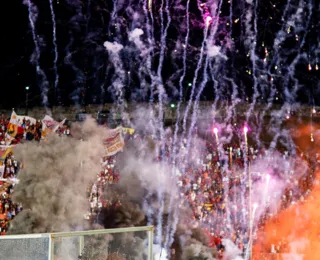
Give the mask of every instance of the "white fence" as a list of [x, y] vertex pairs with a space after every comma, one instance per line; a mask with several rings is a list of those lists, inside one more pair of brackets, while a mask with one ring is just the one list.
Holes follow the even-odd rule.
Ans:
[[137, 259], [137, 257], [142, 260], [153, 260], [153, 226], [146, 226], [144, 227], [136, 227], [96, 230], [41, 234], [16, 235], [0, 236], [0, 259], [13, 260], [67, 260], [71, 259], [98, 260], [104, 260], [111, 256], [118, 256], [118, 259]]

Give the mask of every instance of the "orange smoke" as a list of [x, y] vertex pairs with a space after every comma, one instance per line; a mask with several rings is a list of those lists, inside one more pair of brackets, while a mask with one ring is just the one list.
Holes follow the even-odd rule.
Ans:
[[[290, 206], [286, 209], [282, 211], [276, 216], [266, 222], [263, 228], [260, 229], [257, 233], [257, 240], [253, 248], [253, 259], [261, 259], [261, 252], [271, 252], [272, 245], [274, 245], [276, 250], [280, 244], [280, 253], [291, 253], [302, 254], [304, 260], [316, 260], [320, 259], [320, 174], [320, 170], [316, 169], [315, 179], [313, 188], [310, 194], [304, 200]], [[320, 154], [320, 135], [314, 135], [314, 142], [311, 142], [311, 134], [313, 129], [309, 126], [299, 128], [294, 136], [294, 140], [299, 148], [298, 153], [311, 153], [314, 157], [317, 152]], [[274, 259], [270, 256], [263, 259]], [[314, 129], [319, 129], [319, 127], [313, 126]]]

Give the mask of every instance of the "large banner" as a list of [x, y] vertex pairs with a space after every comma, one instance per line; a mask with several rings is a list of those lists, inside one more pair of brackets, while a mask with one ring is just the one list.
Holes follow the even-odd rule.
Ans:
[[104, 141], [104, 146], [105, 144], [107, 156], [111, 156], [114, 155], [120, 151], [122, 151], [124, 146], [124, 140], [122, 134], [122, 127], [118, 127], [118, 128], [110, 130], [108, 136]]
[[7, 156], [11, 151], [12, 153], [12, 146], [0, 145], [0, 160], [5, 160]]
[[11, 142], [15, 139], [18, 134], [21, 135], [25, 134], [24, 133], [24, 128], [22, 127], [24, 119], [26, 123], [28, 120], [30, 123], [31, 124], [36, 124], [36, 119], [28, 116], [20, 116], [15, 113], [15, 111], [12, 111], [11, 117], [9, 123], [7, 127], [6, 140], [6, 144], [11, 144]]
[[21, 125], [23, 124], [23, 120], [28, 121], [32, 124], [36, 124], [36, 122], [37, 122], [35, 118], [29, 116], [25, 116], [17, 115], [14, 110], [11, 115], [10, 121], [9, 124], [14, 125], [22, 126]]
[[55, 121], [53, 118], [48, 115], [47, 115], [43, 118], [42, 123], [42, 136], [43, 138], [47, 136], [47, 134], [51, 133], [52, 132], [56, 132], [59, 128], [60, 127], [65, 123], [66, 119], [65, 119], [59, 123], [60, 122]]

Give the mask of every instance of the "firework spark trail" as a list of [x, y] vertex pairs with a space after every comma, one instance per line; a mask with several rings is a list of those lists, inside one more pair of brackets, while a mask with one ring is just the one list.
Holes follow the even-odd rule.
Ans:
[[[194, 129], [196, 123], [196, 119], [200, 97], [205, 87], [208, 80], [207, 69], [208, 69], [209, 59], [209, 55], [207, 52], [204, 69], [203, 76], [203, 80], [202, 82], [195, 98], [193, 111], [191, 119], [191, 125], [188, 132], [187, 137], [187, 153], [188, 153], [190, 145], [191, 139], [191, 135]], [[218, 29], [219, 22], [219, 18], [214, 21], [211, 28], [209, 39], [207, 39], [208, 32], [209, 30], [211, 20], [212, 22], [212, 17], [207, 15], [206, 20], [206, 26], [203, 44], [202, 45], [202, 53], [204, 48], [206, 44], [208, 48], [208, 42], [214, 42], [215, 37]], [[219, 5], [217, 6], [215, 10], [212, 10], [212, 16], [219, 16], [223, 1], [220, 1]], [[192, 92], [186, 109], [185, 117], [188, 112], [189, 114], [190, 106], [190, 101], [192, 101], [194, 94]], [[194, 79], [192, 88], [193, 92], [195, 92], [195, 88], [197, 77], [198, 72], [196, 71]], [[202, 64], [201, 56], [199, 62], [201, 61]], [[200, 63], [199, 69], [201, 68], [201, 64]], [[184, 122], [184, 128], [185, 126], [185, 120]], [[184, 133], [181, 135], [184, 136]], [[218, 55], [217, 60], [219, 57]]]
[[[303, 3], [304, 2], [300, 1], [299, 6], [294, 14], [292, 14], [290, 19], [288, 19], [288, 22], [284, 23], [283, 27], [282, 28], [277, 34], [277, 36], [274, 42], [273, 49], [275, 54], [269, 68], [269, 76], [271, 73], [271, 69], [275, 68], [277, 70], [278, 67], [281, 63], [284, 58], [281, 58], [280, 53], [280, 47], [283, 42], [287, 39], [287, 32], [285, 32], [285, 24], [290, 25], [289, 29], [291, 27], [295, 27], [295, 24], [301, 22], [303, 18], [303, 13], [302, 15], [303, 7]], [[287, 98], [288, 98], [286, 101], [292, 102], [292, 99], [293, 95], [290, 96], [288, 89], [288, 85], [289, 79], [293, 77], [294, 73], [294, 69], [298, 61], [299, 61], [301, 49], [303, 46], [305, 42], [305, 38], [307, 34], [306, 30], [304, 30], [304, 36], [302, 37], [302, 41], [300, 41], [298, 53], [295, 58], [289, 66], [287, 70], [288, 72], [289, 70], [289, 76], [286, 77], [285, 84], [284, 93], [285, 93]], [[312, 8], [311, 6], [311, 10], [309, 6], [309, 16], [307, 20], [307, 28], [310, 22], [312, 11], [311, 12]], [[286, 13], [289, 8], [289, 6], [290, 2], [289, 1], [286, 9]], [[284, 16], [286, 15], [285, 13]]]
[[[186, 74], [186, 70], [187, 50], [189, 43], [190, 24], [189, 13], [190, 0], [188, 0], [186, 6], [186, 34], [183, 48], [183, 71], [181, 76], [179, 80], [179, 100], [177, 106], [177, 114], [174, 134], [172, 148], [172, 163], [173, 165], [171, 174], [175, 180], [175, 174], [177, 163], [177, 143], [179, 127], [180, 115], [180, 109], [183, 98], [183, 82], [185, 78]], [[170, 219], [171, 215], [173, 216], [173, 223], [167, 226], [166, 235], [165, 245], [167, 249], [170, 248], [173, 241], [173, 237], [175, 233], [178, 220], [178, 216], [176, 208], [171, 206], [173, 206], [173, 200], [170, 196], [169, 200], [169, 204], [168, 209], [169, 215], [168, 219]]]
[[124, 90], [124, 83], [126, 76], [123, 66], [123, 64], [119, 54], [122, 51], [123, 47], [122, 45], [115, 42], [112, 43], [107, 41], [104, 44], [109, 54], [109, 58], [112, 62], [115, 70], [114, 77], [114, 78], [110, 87], [108, 88], [112, 91], [109, 92], [114, 94], [114, 99], [115, 99], [117, 103], [117, 107], [119, 110], [122, 116], [125, 114], [124, 107], [125, 109]]
[[118, 0], [112, 0], [113, 4], [113, 8], [110, 18], [109, 26], [108, 31], [108, 36], [111, 37], [111, 26], [113, 26], [115, 20], [117, 15], [117, 6]]
[[[160, 19], [161, 21], [161, 46], [159, 60], [158, 70], [157, 71], [158, 89], [159, 95], [158, 93], [159, 100], [158, 121], [160, 132], [160, 140], [161, 146], [160, 148], [163, 153], [164, 151], [164, 139], [163, 116], [163, 96], [165, 92], [165, 88], [163, 84], [162, 75], [161, 76], [163, 66], [165, 47], [166, 49], [166, 44], [167, 32], [171, 22], [171, 18], [169, 8], [169, 0], [166, 0], [165, 10], [167, 17], [167, 23], [164, 27], [164, 16], [163, 11], [164, 1], [162, 0], [161, 3]], [[161, 249], [162, 239], [162, 220], [163, 216], [164, 204], [163, 191], [160, 189], [158, 189], [158, 196], [160, 207], [158, 217], [157, 233], [156, 237]]]
[[[151, 22], [151, 29], [150, 27], [151, 31], [150, 29], [151, 38], [149, 38], [150, 45], [154, 44], [155, 40], [154, 39], [154, 18], [152, 8], [152, 0], [149, 0], [149, 5], [150, 3], [150, 8], [148, 9], [150, 14]], [[147, 10], [146, 15], [149, 22], [148, 12]], [[152, 52], [153, 54], [153, 50], [152, 48]], [[148, 1], [148, 0], [145, 0], [147, 1]]]
[[[271, 70], [274, 64], [279, 64], [278, 58], [280, 54], [279, 49], [280, 44], [287, 39], [287, 34], [285, 31], [285, 24], [294, 24], [294, 21], [298, 12], [297, 10], [296, 14], [291, 16], [291, 18], [287, 18], [289, 10], [291, 6], [291, 1], [293, 0], [288, 0], [284, 11], [281, 18], [281, 21], [288, 21], [285, 23], [283, 23], [281, 29], [277, 32], [273, 46], [273, 51], [274, 53], [273, 58], [269, 63], [268, 61], [269, 53], [266, 47], [265, 50], [265, 57], [263, 65], [263, 71], [266, 71], [268, 76], [270, 77], [270, 83], [265, 84], [261, 84], [262, 91], [265, 92], [265, 88], [271, 85], [270, 92], [269, 96], [267, 100], [267, 106], [262, 112], [259, 117], [259, 122], [263, 122], [266, 114], [272, 106], [277, 91], [274, 82], [274, 77], [276, 76], [271, 73]], [[254, 133], [255, 135], [257, 141], [259, 146], [261, 144], [260, 139], [263, 124], [259, 124], [258, 130]], [[267, 77], [266, 79], [268, 82], [269, 80]], [[268, 67], [268, 63], [270, 64]]]
[[183, 138], [187, 130], [187, 120], [189, 112], [191, 108], [193, 102], [192, 102], [196, 87], [196, 80], [197, 82], [199, 72], [202, 66], [202, 62], [204, 54], [204, 49], [207, 36], [208, 32], [208, 28], [209, 27], [205, 26], [204, 33], [204, 37], [200, 51], [200, 57], [196, 68], [194, 77], [192, 83], [192, 88], [188, 103], [187, 102], [187, 107], [186, 107], [183, 119], [183, 130], [181, 138]]
[[217, 108], [217, 103], [220, 99], [219, 88], [218, 89], [219, 83], [216, 79], [214, 75], [216, 75], [216, 70], [214, 68], [212, 63], [210, 63], [209, 66], [211, 78], [213, 82], [213, 89], [215, 96], [215, 98], [212, 105], [211, 109], [213, 116], [214, 121], [215, 119]]
[[[243, 209], [243, 223], [245, 223], [247, 223], [246, 210], [248, 210], [248, 212], [250, 212], [250, 208], [249, 209], [247, 208], [251, 206], [250, 200], [249, 203], [245, 200], [245, 195], [248, 183], [249, 181], [249, 187], [251, 184], [251, 180], [248, 175], [250, 175], [250, 163], [248, 159], [248, 153], [247, 130], [243, 129], [243, 133], [242, 133], [244, 136], [242, 143], [242, 147], [244, 147], [240, 150], [244, 151], [243, 153], [243, 157], [244, 165], [243, 174], [246, 176], [242, 176], [240, 180], [241, 184], [241, 186], [243, 189], [241, 193], [241, 201]], [[248, 226], [245, 224], [243, 228], [246, 230], [248, 229]], [[246, 201], [249, 204], [247, 205], [246, 206]]]
[[[146, 66], [141, 65], [145, 63], [142, 60], [139, 70], [139, 76], [141, 81], [141, 85], [147, 85], [147, 84], [143, 75], [145, 72], [145, 67], [147, 71], [153, 81], [153, 78], [151, 68], [151, 57], [150, 52], [142, 41], [138, 37], [134, 37], [134, 30], [129, 35], [129, 41], [133, 41], [141, 53], [142, 58], [143, 60], [146, 53], [147, 57]], [[153, 194], [150, 190], [147, 190], [147, 193], [143, 201], [143, 208], [146, 214], [147, 218], [147, 225], [154, 225], [153, 221], [155, 213], [152, 210], [150, 205], [148, 201]], [[154, 109], [152, 105], [144, 112], [150, 113], [148, 122], [146, 128], [151, 130], [151, 135], [156, 137], [156, 124], [154, 121], [155, 116], [154, 113]], [[146, 7], [147, 6], [143, 5], [144, 12], [147, 20], [147, 34], [149, 46], [148, 45], [149, 49], [151, 44], [150, 37], [150, 29], [148, 16]]]
[[47, 78], [45, 73], [42, 69], [40, 63], [40, 48], [36, 33], [35, 24], [37, 17], [37, 8], [33, 3], [32, 5], [31, 0], [25, 0], [24, 4], [27, 4], [28, 8], [28, 16], [31, 28], [33, 40], [35, 45], [35, 55], [34, 62], [36, 66], [36, 70], [37, 74], [41, 77], [40, 87], [41, 89], [42, 103], [44, 106], [48, 114], [51, 114], [48, 108], [48, 83]]
[[[278, 112], [278, 116], [280, 115], [282, 118], [291, 111], [290, 105], [296, 97], [297, 92], [299, 89], [298, 79], [294, 78], [295, 68], [298, 62], [302, 57], [306, 58], [306, 54], [301, 54], [301, 51], [304, 45], [307, 34], [307, 29], [309, 26], [311, 20], [312, 10], [312, 5], [310, 0], [308, 5], [309, 13], [307, 18], [306, 27], [303, 31], [305, 32], [299, 45], [298, 53], [291, 63], [287, 68], [288, 74], [285, 78], [284, 87], [284, 93], [286, 98], [286, 102], [281, 108]], [[278, 134], [275, 135], [271, 142], [271, 147], [275, 148], [277, 142], [280, 137], [285, 137], [288, 143], [288, 147], [286, 148], [294, 147], [294, 142], [289, 134], [282, 135], [282, 133], [286, 134], [282, 130], [280, 135]], [[272, 120], [277, 122], [272, 123], [272, 129], [275, 133], [280, 130], [282, 120]], [[289, 88], [289, 82], [291, 78], [295, 82], [294, 87], [291, 91]], [[303, 7], [303, 3], [304, 2], [300, 1], [300, 9], [299, 13], [302, 14], [301, 9]], [[295, 17], [295, 19], [300, 19], [301, 21], [302, 17]]]
[[[142, 2], [145, 18], [146, 16], [146, 25], [149, 48], [147, 55], [147, 60], [146, 62], [147, 74], [151, 77], [150, 96], [149, 100], [151, 104], [152, 104], [154, 100], [154, 87], [156, 83], [151, 67], [152, 59], [152, 55], [154, 46], [153, 19], [152, 9], [150, 10], [148, 9], [147, 8], [148, 3], [147, 0], [143, 0], [143, 4]], [[151, 19], [151, 24], [150, 26], [150, 21], [148, 13], [148, 10], [150, 11]], [[145, 83], [146, 86], [147, 84], [144, 78], [143, 80]], [[143, 71], [139, 70], [139, 74]], [[142, 70], [142, 65], [141, 68]]]
[[286, 7], [282, 16], [281, 21], [283, 21], [283, 24], [280, 30], [277, 32], [273, 46], [273, 51], [274, 55], [269, 67], [268, 74], [271, 75], [271, 71], [272, 67], [274, 67], [275, 64], [279, 64], [278, 59], [280, 52], [279, 52], [281, 44], [287, 39], [287, 33], [284, 31], [286, 30], [285, 26], [289, 24], [294, 25], [296, 20], [300, 16], [301, 12], [300, 12], [299, 8], [297, 8], [296, 13], [292, 14], [290, 18], [287, 19], [287, 17], [289, 10], [291, 6], [291, 1], [293, 0], [289, 0], [287, 3]]
[[203, 79], [201, 83], [200, 82], [199, 90], [197, 93], [194, 104], [194, 106], [191, 117], [191, 123], [187, 136], [187, 144], [186, 149], [188, 154], [191, 144], [191, 137], [196, 124], [199, 106], [199, 99], [205, 86], [208, 81], [208, 79], [207, 70], [209, 61], [209, 57], [207, 54], [205, 61], [204, 69], [203, 74]]
[[163, 9], [164, 1], [162, 0], [161, 5], [161, 10], [160, 14], [161, 22], [161, 47], [159, 57], [159, 63], [157, 71], [158, 83], [159, 108], [159, 114], [158, 119], [160, 123], [160, 137], [161, 143], [164, 139], [163, 118], [163, 96], [165, 92], [165, 89], [162, 78], [162, 72], [164, 59], [164, 55], [166, 47], [166, 44], [167, 32], [171, 22], [171, 18], [169, 10], [169, 0], [166, 0], [166, 3], [165, 10], [167, 17], [167, 21], [168, 19], [166, 26], [164, 26], [164, 18]]
[[54, 71], [55, 75], [54, 88], [57, 96], [56, 97], [59, 105], [60, 101], [60, 96], [58, 87], [59, 81], [59, 76], [57, 67], [58, 55], [57, 39], [56, 34], [56, 23], [55, 14], [53, 6], [53, 1], [51, 0], [49, 0], [50, 6], [51, 15], [52, 19], [53, 27], [53, 36], [54, 54], [55, 52], [54, 61]]
[[[289, 74], [285, 81], [285, 88], [284, 93], [288, 95], [286, 95], [287, 97], [289, 102], [293, 102], [293, 100], [297, 91], [297, 89], [295, 90], [291, 96], [290, 97], [290, 92], [291, 92], [288, 88], [290, 78], [296, 81], [296, 86], [298, 85], [298, 81], [294, 79], [295, 69], [296, 66], [301, 57], [302, 59], [304, 55], [301, 55], [301, 51], [305, 43], [307, 34], [308, 34], [308, 28], [310, 24], [311, 20], [312, 12], [313, 9], [312, 4], [312, 0], [309, 0], [308, 9], [308, 15], [306, 25], [302, 39], [299, 45], [299, 49], [297, 54], [295, 58], [290, 65], [289, 64], [287, 71], [288, 69]], [[301, 9], [303, 4], [301, 0]]]
[[250, 46], [250, 57], [252, 64], [253, 85], [253, 92], [254, 90], [253, 99], [247, 113], [246, 121], [249, 121], [250, 116], [253, 110], [257, 100], [260, 94], [259, 95], [257, 76], [257, 66], [256, 62], [257, 58], [256, 52], [257, 38], [257, 19], [258, 14], [257, 10], [258, 6], [258, 0], [254, 0], [254, 6], [253, 8], [251, 3], [247, 15], [247, 19], [251, 21], [252, 15], [252, 11], [254, 14], [254, 25], [253, 32], [250, 32], [249, 35], [250, 37], [253, 33], [253, 41], [252, 39], [249, 48]]

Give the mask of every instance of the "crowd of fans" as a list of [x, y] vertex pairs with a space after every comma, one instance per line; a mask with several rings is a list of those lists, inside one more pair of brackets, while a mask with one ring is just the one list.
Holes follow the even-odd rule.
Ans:
[[[188, 207], [192, 208], [191, 223], [196, 227], [201, 227], [209, 233], [211, 237], [210, 246], [216, 247], [222, 255], [223, 251], [222, 238], [230, 238], [244, 253], [249, 241], [248, 219], [249, 214], [247, 205], [243, 204], [239, 191], [243, 192], [244, 196], [248, 197], [248, 188], [246, 175], [243, 170], [259, 159], [267, 159], [272, 163], [273, 155], [264, 150], [252, 147], [248, 147], [246, 151], [240, 146], [235, 144], [222, 147], [217, 147], [214, 140], [206, 142], [205, 146], [199, 153], [197, 162], [183, 164], [184, 168], [177, 171], [177, 182], [180, 192], [180, 207]], [[102, 169], [94, 183], [89, 183], [87, 191], [89, 209], [85, 218], [94, 222], [103, 207], [119, 207], [121, 203], [121, 198], [111, 201], [102, 197], [104, 188], [109, 184], [114, 184], [118, 182], [121, 174], [116, 167], [117, 156], [105, 156], [101, 161]], [[22, 209], [22, 205], [14, 205], [11, 200], [11, 195], [14, 191], [15, 182], [9, 181], [17, 178], [20, 166], [13, 154], [9, 153], [4, 160], [5, 169], [2, 181], [0, 183], [0, 234], [5, 235], [8, 228], [8, 224]], [[295, 179], [293, 171], [286, 189], [282, 195], [280, 208], [284, 208], [301, 199], [310, 191], [313, 181], [313, 174], [314, 164], [318, 163], [318, 155], [308, 155], [302, 154], [294, 156], [301, 156], [312, 165], [310, 172], [300, 179]], [[23, 132], [18, 133], [12, 144], [25, 140], [30, 141], [41, 141], [42, 125], [40, 120], [33, 124], [25, 119], [22, 123]], [[4, 146], [9, 119], [1, 118], [0, 123], [0, 143]], [[166, 160], [172, 150], [172, 144], [169, 140], [163, 147], [157, 160], [162, 159]], [[70, 128], [65, 125], [58, 129], [57, 134], [71, 135]], [[264, 215], [260, 217], [259, 225], [263, 225], [264, 221], [273, 215], [270, 211], [266, 210]], [[141, 140], [146, 137], [138, 134], [125, 133], [125, 139], [135, 138]], [[282, 151], [283, 162], [293, 157], [287, 151]], [[256, 173], [252, 175], [253, 181], [261, 179], [260, 173]], [[275, 245], [273, 250], [279, 252], [284, 251], [279, 245]], [[179, 148], [183, 151], [187, 147], [186, 143]]]
[[[297, 155], [290, 155], [288, 151], [277, 151], [273, 153], [267, 150], [250, 147], [245, 151], [238, 144], [228, 145], [218, 148], [214, 142], [207, 141], [205, 147], [200, 151], [198, 160], [189, 164], [184, 163], [184, 169], [177, 171], [177, 182], [180, 192], [180, 207], [187, 207], [192, 209], [191, 222], [194, 227], [202, 227], [211, 237], [210, 246], [216, 247], [221, 255], [225, 249], [222, 243], [222, 238], [227, 238], [231, 240], [245, 253], [249, 242], [250, 226], [248, 198], [249, 188], [246, 170], [258, 160], [267, 160], [270, 165], [278, 162], [279, 157], [283, 160], [283, 164], [292, 162], [298, 157], [312, 165], [304, 176], [298, 178], [292, 166], [289, 172], [278, 172], [277, 174], [285, 176], [286, 189], [278, 194], [270, 194], [268, 200], [272, 200], [272, 196], [281, 198], [278, 210], [283, 209], [296, 202], [303, 199], [310, 191], [312, 187], [314, 174], [313, 170], [318, 161], [318, 155], [301, 154]], [[90, 212], [94, 213], [93, 218], [98, 214], [100, 207], [116, 207], [121, 204], [121, 200], [113, 201], [104, 200], [99, 194], [103, 194], [102, 190], [105, 184], [113, 184], [119, 180], [119, 173], [115, 167], [116, 156], [104, 159], [104, 171], [99, 174], [97, 183], [89, 186], [90, 193], [95, 195], [90, 196], [91, 206]], [[157, 160], [169, 160], [172, 145], [169, 141], [163, 148]], [[277, 213], [267, 207], [263, 215], [259, 217], [258, 226], [262, 226], [266, 220]], [[253, 185], [265, 177], [266, 173], [254, 172], [252, 176]], [[274, 245], [270, 251], [274, 253], [287, 251], [283, 245]], [[134, 134], [131, 138], [143, 139], [145, 137]], [[241, 194], [244, 194], [245, 202], [241, 201]], [[181, 149], [186, 149], [186, 143]], [[255, 231], [252, 236], [255, 238]]]
[[[23, 119], [23, 121], [18, 123], [21, 126], [13, 139], [10, 139], [10, 145], [8, 145], [8, 133], [13, 130], [10, 128], [9, 119], [1, 115], [0, 122], [0, 145], [3, 147], [8, 147], [9, 151], [8, 154], [4, 152], [5, 156], [4, 158], [0, 158], [2, 166], [4, 164], [4, 169], [2, 177], [0, 181], [0, 234], [5, 235], [8, 229], [10, 220], [11, 220], [23, 209], [21, 204], [13, 204], [11, 196], [14, 191], [14, 187], [18, 181], [18, 176], [21, 165], [16, 159], [13, 154], [10, 150], [10, 147], [24, 141], [35, 141], [39, 142], [42, 138], [42, 124], [40, 120], [39, 120], [34, 124], [30, 122], [30, 120]], [[70, 135], [70, 130], [68, 126], [64, 125], [59, 128], [56, 133], [60, 135], [64, 134], [66, 135]]]

